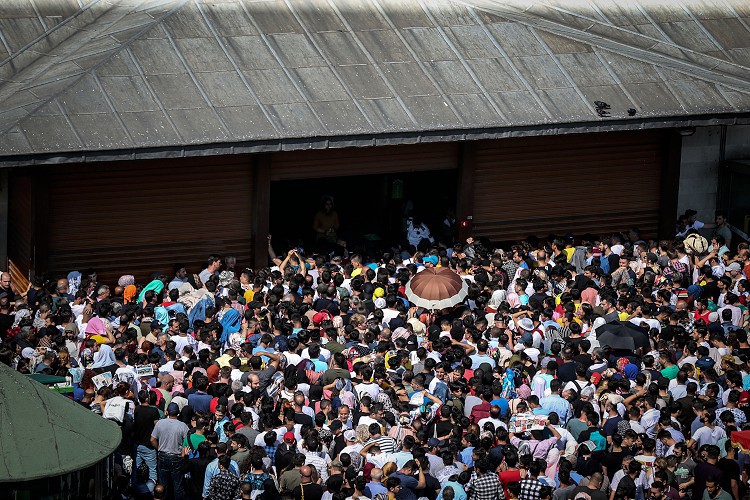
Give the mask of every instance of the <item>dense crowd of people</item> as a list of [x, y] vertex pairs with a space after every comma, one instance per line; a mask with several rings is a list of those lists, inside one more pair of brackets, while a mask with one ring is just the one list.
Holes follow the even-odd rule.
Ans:
[[[110, 284], [101, 283], [94, 271], [72, 272], [56, 280], [35, 282], [26, 290], [14, 290], [6, 272], [0, 284], [0, 360], [23, 373], [43, 373], [71, 377], [75, 402], [120, 424], [123, 439], [117, 453], [116, 498], [339, 500], [567, 500], [739, 500], [747, 497], [750, 460], [733, 442], [732, 434], [747, 429], [750, 416], [750, 346], [748, 342], [750, 254], [747, 243], [733, 244], [722, 219], [710, 228], [689, 211], [681, 218], [678, 237], [667, 241], [643, 241], [635, 230], [602, 238], [569, 235], [499, 248], [473, 238], [446, 248], [427, 238], [384, 252], [308, 255], [294, 248], [267, 268], [235, 270], [235, 259], [212, 255], [197, 275], [176, 264], [174, 276], [156, 275], [142, 284], [129, 274]], [[405, 289], [411, 278], [433, 267], [449, 268], [468, 283], [468, 296], [448, 309], [429, 311], [410, 302]], [[603, 329], [648, 339], [632, 347], [613, 346], [598, 340]], [[705, 250], [684, 240], [699, 230], [710, 234]]]

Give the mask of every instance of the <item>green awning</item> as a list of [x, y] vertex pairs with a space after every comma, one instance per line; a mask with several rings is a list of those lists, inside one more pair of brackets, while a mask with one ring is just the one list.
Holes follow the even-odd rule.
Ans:
[[36, 373], [27, 375], [27, 377], [41, 384], [50, 385], [55, 384], [67, 382], [66, 381], [65, 377], [51, 375], [40, 373]]
[[82, 406], [0, 363], [0, 454], [0, 482], [19, 482], [64, 474], [91, 466], [111, 454], [121, 442], [121, 430], [117, 424], [91, 412]]

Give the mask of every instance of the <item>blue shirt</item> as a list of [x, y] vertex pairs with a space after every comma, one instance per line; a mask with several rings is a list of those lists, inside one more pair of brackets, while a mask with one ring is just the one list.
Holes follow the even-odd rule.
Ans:
[[[214, 476], [218, 475], [220, 471], [218, 464], [218, 457], [208, 464], [204, 477], [204, 481], [202, 494], [204, 498], [207, 498], [208, 496], [211, 480]], [[237, 463], [233, 460], [231, 460], [229, 470], [233, 473], [239, 477], [239, 468]]]
[[503, 418], [508, 416], [510, 410], [508, 401], [504, 398], [498, 398], [490, 402], [491, 405], [497, 405], [500, 409], [500, 417]]
[[213, 397], [209, 395], [204, 392], [196, 392], [188, 396], [188, 403], [195, 412], [210, 413], [210, 404], [213, 398]]
[[224, 430], [224, 424], [231, 421], [228, 417], [225, 416], [218, 422], [215, 425], [214, 431], [216, 432], [219, 437], [219, 442], [226, 442], [228, 439]]
[[368, 482], [364, 490], [364, 494], [369, 498], [373, 498], [379, 494], [387, 494], [388, 492], [387, 488], [385, 488], [383, 484], [379, 482]]
[[549, 396], [545, 397], [540, 400], [540, 406], [545, 409], [547, 413], [556, 412], [560, 419], [560, 425], [564, 426], [571, 417], [571, 412], [570, 403], [558, 394], [552, 394]]
[[460, 452], [459, 457], [459, 461], [463, 463], [468, 467], [473, 467], [474, 464], [472, 456], [474, 447], [467, 447]]
[[455, 495], [454, 496], [455, 500], [467, 500], [467, 495], [464, 488], [460, 483], [451, 481], [447, 481], [442, 487], [440, 492], [438, 495], [436, 500], [442, 500], [443, 496], [443, 491], [446, 487], [450, 486], [454, 491]]

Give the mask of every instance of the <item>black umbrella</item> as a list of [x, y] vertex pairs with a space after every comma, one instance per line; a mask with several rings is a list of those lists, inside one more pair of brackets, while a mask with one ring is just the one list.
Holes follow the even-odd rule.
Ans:
[[[597, 338], [602, 346], [607, 345], [616, 349], [629, 349], [634, 350], [641, 347], [648, 348], [650, 344], [647, 330], [644, 329], [632, 323], [628, 322], [613, 321], [600, 326], [596, 330]], [[627, 339], [625, 340], [617, 340], [619, 339]]]
[[607, 331], [600, 334], [597, 332], [597, 338], [601, 346], [608, 346], [615, 350], [622, 350], [635, 351], [635, 343], [633, 337], [624, 336], [620, 336], [612, 332]]

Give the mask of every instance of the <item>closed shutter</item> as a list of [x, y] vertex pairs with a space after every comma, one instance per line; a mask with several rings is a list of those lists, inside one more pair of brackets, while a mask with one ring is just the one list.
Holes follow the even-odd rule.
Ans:
[[252, 247], [251, 226], [252, 171], [250, 158], [237, 156], [167, 161], [142, 161], [93, 164], [56, 170], [49, 175], [48, 267], [51, 272], [60, 273], [91, 268], [96, 270], [101, 282], [114, 283], [122, 274], [134, 274], [139, 282], [145, 282], [153, 272], [162, 272], [171, 277], [174, 263], [186, 264], [190, 273], [198, 273], [209, 254], [233, 255], [238, 259], [237, 269], [250, 265]]
[[271, 181], [332, 177], [440, 170], [457, 169], [458, 147], [457, 143], [435, 143], [403, 146], [392, 146], [301, 151], [278, 153], [273, 155], [271, 166]]
[[654, 237], [659, 229], [660, 186], [665, 143], [664, 136], [657, 132], [639, 132], [522, 138], [480, 142], [477, 147], [474, 187], [473, 221], [475, 234], [497, 242], [523, 239], [531, 235], [543, 237], [568, 233], [600, 235], [638, 227], [644, 237]]
[[10, 187], [9, 195], [8, 232], [8, 270], [11, 275], [13, 290], [25, 290], [29, 281], [33, 256], [33, 183], [30, 174], [19, 172], [11, 173], [9, 183]]

